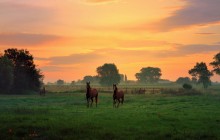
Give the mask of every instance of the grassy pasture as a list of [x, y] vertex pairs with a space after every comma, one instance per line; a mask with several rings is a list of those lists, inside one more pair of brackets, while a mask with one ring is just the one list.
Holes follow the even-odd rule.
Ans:
[[112, 95], [108, 93], [99, 93], [99, 103], [97, 108], [86, 108], [85, 93], [73, 92], [68, 93], [50, 93], [43, 97], [38, 95], [14, 95], [8, 96], [4, 95], [0, 95], [0, 139], [4, 140], [9, 139], [31, 139], [42, 140], [71, 139], [151, 139], [220, 139], [220, 94], [205, 94], [194, 96], [175, 96], [164, 94], [147, 94], [139, 95], [125, 94], [125, 104], [116, 109], [112, 107]]

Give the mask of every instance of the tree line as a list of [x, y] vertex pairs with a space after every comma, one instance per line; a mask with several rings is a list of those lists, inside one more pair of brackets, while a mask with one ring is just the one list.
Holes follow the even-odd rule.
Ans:
[[[193, 77], [191, 79], [187, 77], [182, 77], [178, 78], [176, 82], [182, 84], [187, 83], [202, 84], [204, 88], [209, 88], [207, 87], [211, 85], [211, 79], [210, 79], [214, 74], [215, 73], [219, 75], [220, 75], [220, 52], [213, 57], [214, 61], [209, 64], [213, 67], [213, 70], [209, 71], [207, 66], [205, 62], [196, 63], [196, 65], [191, 69], [187, 72]], [[99, 67], [96, 69], [97, 73], [97, 76], [86, 76], [83, 78], [83, 82], [92, 81], [98, 81], [101, 85], [106, 86], [110, 86], [113, 84], [117, 84], [122, 80], [121, 75], [115, 64], [103, 64], [105, 65]], [[150, 83], [157, 83], [160, 79], [161, 75], [162, 77], [161, 69], [157, 67], [144, 67], [137, 73], [135, 75], [137, 82], [145, 84]], [[124, 81], [128, 82], [127, 77], [125, 74], [126, 80]]]
[[[28, 51], [23, 49], [19, 50], [15, 48], [11, 48], [13, 49], [8, 49], [3, 52], [5, 53], [0, 55], [0, 85], [1, 93], [22, 92], [30, 90], [39, 91], [43, 82], [44, 77], [40, 70], [36, 68], [36, 66], [34, 63], [34, 58]], [[211, 84], [211, 79], [210, 81], [211, 76], [215, 73], [220, 75], [220, 52], [214, 56], [214, 61], [209, 64], [214, 67], [212, 71], [208, 70], [206, 63], [202, 62], [198, 63], [191, 69], [187, 72], [192, 76], [192, 79], [184, 77], [180, 77], [177, 81], [177, 83], [183, 83], [192, 82], [198, 84], [202, 84], [205, 89]], [[118, 69], [116, 65], [112, 63], [105, 63], [104, 65], [100, 66], [96, 69], [97, 75], [93, 76], [88, 75], [83, 78], [82, 82], [86, 83], [88, 81], [100, 83], [103, 86], [112, 86], [113, 84], [117, 84], [121, 82], [121, 81], [125, 82], [129, 81], [126, 75], [120, 74]], [[139, 72], [135, 74], [137, 82], [145, 84], [150, 83], [157, 83], [162, 75], [161, 69], [157, 67], [143, 67]], [[59, 79], [56, 84], [64, 84], [64, 80]], [[74, 81], [71, 83], [74, 84]]]

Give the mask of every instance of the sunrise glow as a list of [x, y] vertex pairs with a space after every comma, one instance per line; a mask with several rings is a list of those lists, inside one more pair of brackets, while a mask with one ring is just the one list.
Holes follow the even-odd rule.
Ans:
[[[220, 51], [220, 8], [219, 10], [220, 0], [214, 0], [210, 1], [192, 0], [120, 0], [47, 0], [21, 0], [17, 1], [11, 0], [2, 0], [0, 3], [0, 50], [1, 54], [6, 48], [12, 48], [27, 49], [35, 58], [35, 62], [41, 70], [45, 76], [44, 82], [53, 82], [58, 79], [62, 79], [68, 82], [75, 80], [81, 79], [86, 75], [96, 75], [96, 68], [106, 63], [115, 63], [121, 74], [126, 74], [130, 80], [135, 80], [135, 75], [141, 68], [150, 66], [161, 68], [162, 74], [162, 79], [176, 80], [179, 76], [190, 76], [188, 72], [196, 63], [202, 61], [208, 64], [213, 60], [214, 55]], [[220, 81], [220, 76], [212, 76], [212, 81]], [[210, 71], [213, 68], [209, 66]]]

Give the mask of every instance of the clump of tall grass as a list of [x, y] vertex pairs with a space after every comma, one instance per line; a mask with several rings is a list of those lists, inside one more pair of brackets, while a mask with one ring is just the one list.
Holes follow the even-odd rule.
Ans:
[[183, 88], [187, 90], [191, 90], [192, 89], [192, 85], [187, 83], [184, 83], [183, 86]]

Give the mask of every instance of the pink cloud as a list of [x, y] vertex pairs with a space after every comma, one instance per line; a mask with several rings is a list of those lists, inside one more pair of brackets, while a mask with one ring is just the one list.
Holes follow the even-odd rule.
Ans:
[[187, 28], [193, 26], [201, 26], [213, 24], [219, 24], [220, 20], [220, 7], [219, 9], [220, 1], [218, 0], [211, 0], [213, 1], [207, 0], [185, 0], [187, 3], [187, 5], [181, 9], [178, 10], [173, 13], [172, 14], [172, 15], [157, 22], [150, 24], [144, 24], [139, 28], [143, 28], [155, 31], [168, 31], [180, 28]]

